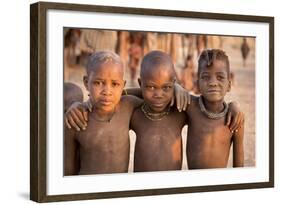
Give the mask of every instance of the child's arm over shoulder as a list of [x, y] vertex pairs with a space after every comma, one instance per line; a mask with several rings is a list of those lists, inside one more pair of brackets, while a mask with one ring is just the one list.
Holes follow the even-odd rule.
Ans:
[[188, 106], [187, 110], [185, 110], [185, 112], [187, 119], [186, 123], [189, 124], [191, 119], [192, 119], [192, 118], [197, 116], [197, 113], [193, 111], [196, 111], [195, 107], [197, 106], [199, 96], [198, 98], [198, 96], [190, 95], [190, 104]]
[[137, 87], [135, 88], [127, 88], [123, 90], [122, 95], [132, 95], [137, 97], [143, 99], [141, 88], [137, 88]]
[[188, 102], [190, 102], [187, 109], [186, 108], [186, 113], [189, 114], [190, 114], [190, 113], [194, 108], [198, 102], [198, 100], [199, 96], [190, 95], [190, 101]]
[[88, 116], [88, 110], [92, 111], [91, 110], [90, 100], [87, 101], [83, 103], [77, 102], [75, 102], [73, 103], [66, 112], [65, 115], [65, 121], [66, 125], [70, 130], [72, 127], [74, 128], [78, 131], [82, 130], [81, 129], [85, 130], [87, 126]]
[[143, 102], [143, 100], [135, 96], [131, 95], [124, 95], [126, 96], [122, 96], [121, 99], [121, 103], [123, 103], [130, 108], [134, 109], [140, 106]]
[[233, 167], [243, 167], [244, 165], [244, 145], [243, 141], [244, 137], [244, 122], [243, 122], [240, 128], [238, 128], [236, 132], [234, 132], [232, 137], [233, 143]]
[[186, 111], [188, 108], [189, 107], [191, 98], [190, 93], [179, 84], [177, 83], [175, 83], [174, 88], [174, 97], [172, 98], [170, 106], [173, 106], [175, 103], [179, 112], [184, 111]]
[[234, 101], [229, 103], [229, 108], [226, 119], [226, 125], [230, 127], [229, 128], [231, 132], [235, 132], [239, 127], [241, 127], [244, 122], [244, 114], [241, 110], [239, 105], [240, 104]]
[[77, 175], [79, 171], [79, 162], [78, 147], [78, 143], [76, 139], [75, 138], [76, 132], [72, 129], [67, 128], [67, 126], [64, 126], [64, 175]]

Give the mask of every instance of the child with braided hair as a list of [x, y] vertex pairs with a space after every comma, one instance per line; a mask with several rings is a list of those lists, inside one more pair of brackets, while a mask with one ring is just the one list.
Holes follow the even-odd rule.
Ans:
[[228, 106], [224, 100], [224, 96], [231, 90], [229, 58], [224, 51], [217, 49], [213, 49], [211, 50], [204, 50], [200, 56], [198, 64], [198, 86], [201, 96], [198, 97], [192, 96], [191, 103], [187, 112], [188, 119], [187, 154], [187, 160], [189, 169], [208, 168], [221, 168], [227, 166], [231, 144], [233, 144], [233, 167], [240, 167], [244, 165], [243, 143], [244, 129], [244, 122], [242, 121], [241, 126], [231, 132], [231, 130], [224, 123], [226, 114], [228, 111]]

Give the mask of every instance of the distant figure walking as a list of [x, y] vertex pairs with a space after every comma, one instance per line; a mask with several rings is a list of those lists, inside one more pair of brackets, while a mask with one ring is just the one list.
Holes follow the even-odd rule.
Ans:
[[247, 42], [247, 39], [245, 38], [243, 38], [243, 42], [241, 46], [241, 50], [243, 61], [243, 67], [246, 67], [246, 60], [248, 56], [250, 50], [249, 46]]
[[139, 65], [143, 55], [143, 48], [145, 37], [144, 33], [140, 32], [131, 32], [130, 35], [130, 39], [129, 58], [129, 64], [130, 74], [131, 86], [134, 87], [136, 83], [137, 73]]

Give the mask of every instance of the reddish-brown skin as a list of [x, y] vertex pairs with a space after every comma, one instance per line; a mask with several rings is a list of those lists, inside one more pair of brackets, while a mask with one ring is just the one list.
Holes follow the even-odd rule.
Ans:
[[[187, 111], [188, 117], [188, 125], [187, 148], [186, 152], [189, 169], [218, 168], [222, 168], [227, 166], [231, 144], [233, 143], [233, 167], [240, 167], [244, 165], [243, 143], [244, 127], [240, 127], [237, 132], [231, 133], [229, 127], [225, 125], [225, 117], [216, 120], [208, 118], [200, 109], [198, 101], [199, 97], [192, 97], [191, 103]], [[205, 106], [207, 110], [216, 113], [221, 112], [224, 108], [223, 103], [226, 92], [230, 91], [230, 84], [225, 62], [218, 60], [214, 60], [212, 66], [204, 68], [199, 75], [198, 86], [203, 97]]]

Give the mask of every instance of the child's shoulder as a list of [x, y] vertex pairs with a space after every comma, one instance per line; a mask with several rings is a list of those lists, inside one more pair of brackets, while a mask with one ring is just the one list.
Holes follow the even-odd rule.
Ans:
[[175, 119], [176, 121], [181, 122], [182, 120], [185, 121], [186, 117], [186, 113], [184, 112], [180, 112], [177, 108], [176, 106], [173, 106], [169, 108], [169, 111], [170, 115], [169, 115], [173, 121]]
[[198, 101], [200, 96], [194, 95], [189, 96], [191, 97], [190, 100], [191, 98], [190, 102], [190, 106], [194, 106], [198, 104]]
[[199, 96], [191, 95], [190, 96], [190, 104], [189, 104], [187, 109], [186, 111], [188, 115], [190, 115], [195, 112], [197, 111], [198, 106], [198, 102]]
[[120, 102], [121, 105], [128, 106], [138, 107], [139, 106], [143, 103], [143, 100], [135, 96], [131, 95], [124, 95], [126, 96], [122, 96]]

